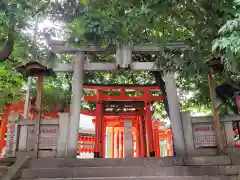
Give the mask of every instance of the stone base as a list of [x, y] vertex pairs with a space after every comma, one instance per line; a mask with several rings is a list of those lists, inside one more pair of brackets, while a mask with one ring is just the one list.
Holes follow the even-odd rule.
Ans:
[[[169, 177], [161, 176], [155, 176], [147, 177], [149, 176], [145, 176], [143, 177], [128, 177], [130, 178], [122, 177], [108, 177], [107, 180], [128, 180], [126, 179], [133, 180], [240, 180], [240, 176], [167, 176]], [[106, 177], [92, 177], [91, 180], [106, 180]], [[89, 180], [89, 178], [74, 178], [74, 180], [85, 180]], [[40, 179], [43, 180], [54, 180], [51, 178], [43, 178], [45, 179]], [[64, 178], [64, 180], [73, 180], [72, 178]]]
[[77, 156], [77, 152], [75, 148], [73, 149], [68, 149], [67, 152], [66, 156], [69, 157], [76, 157]]
[[[47, 157], [52, 158], [57, 157], [57, 151], [49, 151], [51, 150], [47, 151], [41, 151], [41, 149], [38, 153], [38, 157], [40, 158], [44, 158]], [[18, 151], [17, 153], [16, 151], [16, 155], [17, 159], [19, 157], [23, 157], [27, 156], [32, 157], [36, 157], [37, 153], [34, 151], [25, 152], [23, 151]]]
[[176, 176], [180, 177], [183, 176], [196, 176], [194, 177], [201, 176], [235, 176], [240, 174], [240, 166], [233, 166], [226, 166], [164, 166], [160, 167], [156, 166], [128, 166], [122, 167], [124, 166], [106, 167], [61, 167], [46, 169], [48, 168], [34, 169], [26, 169], [22, 170], [22, 179], [27, 179], [50, 178], [64, 178], [68, 177], [75, 178], [87, 178], [91, 179], [92, 178], [105, 177], [106, 179], [110, 177], [122, 178], [137, 177], [158, 177], [158, 176], [166, 178]]
[[191, 180], [239, 180], [238, 177], [240, 174], [240, 157], [222, 156], [204, 156], [200, 157], [176, 157], [154, 158], [117, 159], [87, 159], [65, 158], [54, 158], [32, 159], [29, 164], [30, 169], [23, 169], [21, 177], [23, 179], [34, 179], [43, 178], [41, 179], [59, 178], [80, 180], [89, 179], [100, 179], [117, 180], [136, 179], [145, 180], [143, 179], [178, 180], [182, 179]]

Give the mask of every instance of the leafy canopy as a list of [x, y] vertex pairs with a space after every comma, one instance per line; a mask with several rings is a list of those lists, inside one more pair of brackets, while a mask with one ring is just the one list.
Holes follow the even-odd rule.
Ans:
[[[160, 68], [160, 70], [172, 70], [178, 73], [178, 85], [180, 89], [180, 94], [189, 94], [189, 91], [193, 92], [191, 97], [185, 98], [181, 98], [183, 108], [186, 109], [193, 107], [204, 107], [209, 108], [209, 97], [207, 79], [207, 73], [208, 69], [204, 63], [208, 55], [212, 53], [212, 42], [218, 35], [218, 30], [224, 23], [228, 19], [234, 15], [232, 9], [233, 1], [229, 0], [203, 0], [195, 1], [173, 0], [165, 0], [161, 1], [155, 0], [142, 1], [134, 0], [103, 0], [99, 1], [95, 0], [74, 1], [76, 0], [62, 1], [12, 1], [0, 4], [0, 38], [4, 43], [7, 38], [7, 30], [11, 19], [6, 8], [14, 5], [18, 7], [12, 14], [15, 20], [14, 43], [14, 50], [10, 58], [13, 61], [0, 65], [9, 72], [7, 79], [12, 80], [9, 86], [1, 89], [9, 94], [14, 94], [14, 92], [20, 91], [23, 85], [23, 81], [12, 68], [17, 63], [36, 58], [38, 60], [53, 61], [47, 52], [47, 48], [42, 41], [45, 32], [56, 38], [65, 34], [63, 37], [76, 45], [96, 43], [105, 46], [116, 42], [137, 44], [150, 43], [156, 43], [162, 46], [162, 50], [153, 56], [148, 55], [136, 54], [134, 58], [139, 61], [154, 61]], [[118, 73], [95, 73], [85, 72], [85, 80], [89, 82], [106, 83], [110, 82], [121, 83], [121, 84], [135, 82], [144, 83], [158, 81], [158, 78], [149, 72], [143, 73], [138, 73], [126, 72], [120, 77]], [[45, 81], [52, 85], [45, 85], [45, 92], [49, 92], [47, 99], [54, 99], [54, 97], [64, 97], [65, 94], [70, 94], [71, 73], [67, 77], [64, 75], [60, 75], [55, 79], [49, 79]], [[37, 29], [36, 33], [37, 39], [37, 43], [33, 41], [33, 35], [26, 32], [34, 30], [35, 14], [39, 15], [40, 22], [45, 19], [56, 22], [61, 26], [61, 30], [54, 28]], [[178, 40], [185, 42], [189, 47], [184, 50], [173, 50], [164, 48], [165, 43]], [[97, 60], [109, 60], [111, 57], [104, 55], [94, 59]], [[71, 61], [71, 56], [59, 56], [62, 61]], [[6, 74], [2, 74], [0, 78], [3, 83], [6, 78]], [[17, 76], [19, 79], [16, 85], [13, 85]], [[61, 101], [69, 101], [69, 97], [65, 97]], [[2, 98], [3, 104], [9, 101]], [[16, 90], [10, 89], [8, 87], [16, 87]], [[52, 91], [54, 85], [56, 91]], [[161, 74], [158, 74], [160, 79]]]

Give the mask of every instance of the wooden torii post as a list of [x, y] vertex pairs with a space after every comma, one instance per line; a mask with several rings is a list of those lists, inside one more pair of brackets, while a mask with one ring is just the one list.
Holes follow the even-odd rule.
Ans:
[[[122, 69], [130, 69], [134, 71], [159, 71], [159, 68], [155, 64], [155, 62], [132, 62], [132, 53], [135, 52], [151, 54], [161, 51], [162, 46], [156, 45], [152, 45], [132, 46], [128, 44], [126, 45], [111, 45], [106, 48], [102, 48], [98, 45], [94, 45], [86, 46], [78, 49], [70, 47], [67, 42], [48, 39], [48, 44], [51, 48], [52, 52], [60, 54], [75, 54], [73, 64], [58, 64], [54, 69], [55, 71], [62, 72], [73, 72], [72, 89], [72, 93], [70, 117], [70, 126], [69, 137], [71, 137], [68, 142], [68, 151], [67, 155], [74, 157], [76, 156], [77, 142], [78, 131], [80, 115], [82, 94], [83, 84], [83, 70], [92, 71], [116, 71]], [[177, 94], [177, 90], [175, 82], [173, 73], [167, 73], [166, 78], [166, 88], [168, 99], [170, 113], [170, 117], [174, 136], [174, 142], [175, 150], [177, 155], [185, 155], [185, 144], [183, 134], [183, 130], [181, 120], [179, 100]], [[98, 52], [106, 52], [116, 54], [116, 62], [111, 63], [95, 62], [85, 61], [85, 53], [96, 53]], [[174, 43], [169, 43], [164, 47], [171, 49], [184, 49], [189, 48], [182, 42], [172, 42]]]

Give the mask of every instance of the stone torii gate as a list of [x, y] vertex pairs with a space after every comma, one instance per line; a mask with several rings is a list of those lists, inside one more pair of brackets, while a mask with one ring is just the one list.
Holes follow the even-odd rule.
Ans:
[[[82, 94], [84, 80], [83, 79], [83, 71], [115, 71], [119, 70], [130, 69], [134, 71], [159, 71], [154, 62], [132, 62], [132, 52], [151, 53], [158, 52], [161, 50], [161, 46], [149, 45], [138, 46], [124, 45], [110, 46], [104, 49], [99, 46], [95, 45], [84, 47], [78, 49], [70, 47], [66, 42], [48, 39], [48, 44], [50, 47], [52, 52], [59, 54], [74, 54], [74, 60], [72, 64], [62, 64], [60, 63], [53, 69], [57, 72], [73, 72], [72, 85], [72, 93], [70, 109], [70, 118], [69, 137], [71, 137], [68, 142], [67, 151], [67, 156], [76, 156], [76, 150], [78, 147], [78, 131], [80, 115]], [[172, 127], [174, 138], [174, 146], [176, 155], [185, 155], [185, 145], [182, 126], [182, 122], [181, 118], [179, 100], [177, 94], [177, 90], [173, 73], [167, 73], [165, 78], [167, 97], [169, 105], [169, 110]], [[98, 52], [108, 52], [116, 55], [116, 62], [91, 62], [85, 59], [85, 53], [96, 53]], [[180, 42], [166, 44], [166, 47], [172, 49], [183, 49], [187, 46]]]

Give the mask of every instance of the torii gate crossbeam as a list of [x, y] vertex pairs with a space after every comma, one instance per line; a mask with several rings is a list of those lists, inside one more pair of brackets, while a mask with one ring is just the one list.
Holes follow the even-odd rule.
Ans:
[[[100, 52], [108, 52], [111, 54], [116, 53], [117, 57], [116, 62], [90, 62], [85, 60], [84, 65], [84, 70], [91, 71], [115, 71], [120, 69], [118, 68], [125, 68], [129, 66], [130, 69], [134, 71], [158, 71], [159, 69], [154, 62], [132, 62], [131, 56], [132, 52], [151, 53], [159, 52], [162, 47], [158, 45], [153, 45], [149, 44], [140, 46], [131, 46], [129, 45], [120, 47], [115, 45], [111, 45], [106, 48], [102, 48], [101, 46], [97, 45], [92, 45], [85, 47], [81, 47], [80, 49], [72, 48], [69, 44], [64, 41], [52, 40], [48, 39], [48, 44], [51, 48], [51, 51], [58, 54], [78, 54], [83, 52], [87, 53]], [[55, 71], [60, 72], [73, 72], [73, 64], [64, 64], [58, 63], [54, 69]], [[164, 47], [171, 49], [185, 49], [189, 47], [182, 42], [173, 42], [171, 43], [167, 43]], [[122, 55], [124, 54], [128, 54], [128, 57]]]

